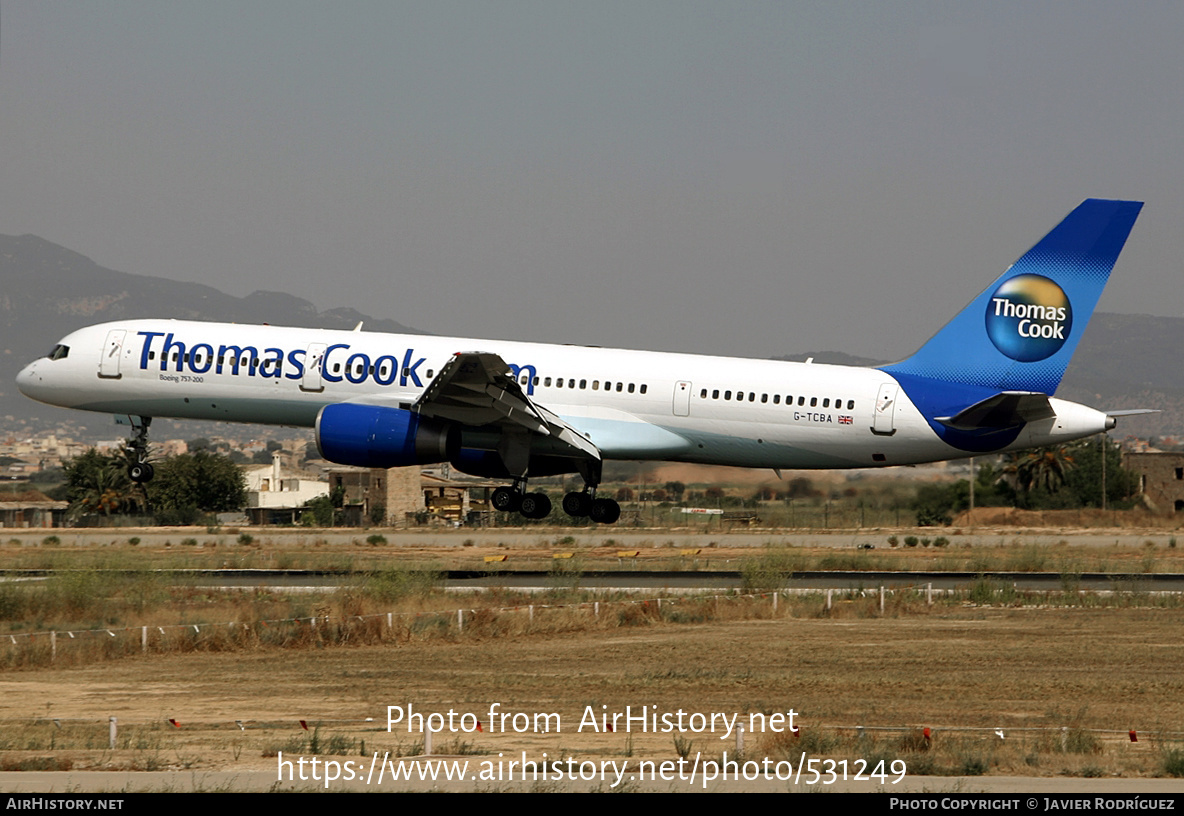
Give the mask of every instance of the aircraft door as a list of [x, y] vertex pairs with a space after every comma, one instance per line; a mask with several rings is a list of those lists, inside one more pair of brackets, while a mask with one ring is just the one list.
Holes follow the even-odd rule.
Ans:
[[679, 381], [675, 383], [673, 398], [673, 414], [676, 416], [689, 416], [690, 410], [690, 403], [692, 384], [688, 381]]
[[123, 355], [123, 348], [126, 334], [126, 330], [114, 329], [108, 332], [105, 343], [98, 373], [98, 377], [116, 379], [121, 377], [120, 366], [120, 360]]
[[894, 382], [881, 383], [874, 410], [872, 432], [879, 435], [891, 435], [895, 433], [894, 418], [898, 388], [898, 384]]
[[322, 377], [323, 364], [327, 345], [320, 343], [309, 344], [306, 352], [304, 369], [300, 387], [302, 391], [311, 392], [321, 392], [324, 388]]

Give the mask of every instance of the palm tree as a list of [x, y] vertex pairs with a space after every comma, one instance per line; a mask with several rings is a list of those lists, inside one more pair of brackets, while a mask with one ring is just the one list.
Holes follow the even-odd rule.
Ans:
[[1064, 484], [1067, 472], [1074, 466], [1074, 459], [1065, 446], [1052, 446], [1023, 452], [1010, 454], [1003, 471], [1016, 489], [1029, 494], [1034, 488], [1043, 488], [1050, 493], [1055, 493]]
[[92, 449], [68, 464], [66, 468], [69, 495], [74, 509], [86, 513], [97, 513], [107, 516], [129, 510], [140, 503], [140, 498], [135, 492], [126, 470], [126, 454], [122, 452], [110, 455], [104, 455]]

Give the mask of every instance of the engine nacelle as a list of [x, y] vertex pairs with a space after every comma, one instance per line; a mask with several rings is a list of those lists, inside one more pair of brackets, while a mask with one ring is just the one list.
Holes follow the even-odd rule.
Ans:
[[451, 424], [423, 417], [412, 411], [380, 406], [342, 403], [325, 406], [317, 415], [315, 437], [318, 450], [324, 459], [341, 464], [372, 468], [384, 468], [448, 462], [458, 449], [458, 435]]

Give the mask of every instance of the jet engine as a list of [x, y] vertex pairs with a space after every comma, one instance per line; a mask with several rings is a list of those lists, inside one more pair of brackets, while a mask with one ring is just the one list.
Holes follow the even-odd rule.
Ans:
[[448, 462], [459, 450], [459, 436], [454, 425], [421, 416], [409, 410], [380, 406], [346, 403], [327, 405], [317, 414], [315, 436], [317, 448], [323, 458], [336, 463], [371, 468], [384, 468]]

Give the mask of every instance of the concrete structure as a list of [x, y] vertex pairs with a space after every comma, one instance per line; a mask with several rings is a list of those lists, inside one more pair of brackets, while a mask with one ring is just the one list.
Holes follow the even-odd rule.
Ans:
[[252, 523], [258, 524], [279, 523], [294, 523], [299, 520], [301, 509], [308, 500], [329, 494], [329, 483], [322, 481], [305, 478], [295, 475], [285, 477], [282, 471], [281, 456], [276, 452], [270, 465], [247, 466], [242, 468], [247, 485], [247, 514]]
[[333, 467], [328, 470], [330, 488], [344, 490], [343, 509], [347, 526], [369, 523], [398, 525], [426, 511], [423, 494], [420, 488], [421, 469], [417, 467], [382, 469], [370, 469], [354, 467]]
[[1174, 452], [1142, 452], [1124, 454], [1124, 466], [1139, 475], [1139, 488], [1147, 505], [1155, 510], [1169, 513], [1184, 512], [1184, 453]]
[[[348, 467], [328, 468], [330, 488], [344, 490], [343, 510], [346, 524], [383, 523], [394, 526], [430, 519], [444, 520], [457, 524], [475, 521], [482, 513], [489, 511], [489, 494], [501, 483], [451, 479], [431, 473], [425, 473], [418, 467], [371, 469]], [[483, 497], [473, 501], [473, 491], [482, 491]]]
[[62, 526], [68, 507], [68, 502], [48, 500], [44, 501], [0, 501], [0, 527], [9, 528], [46, 528]]

